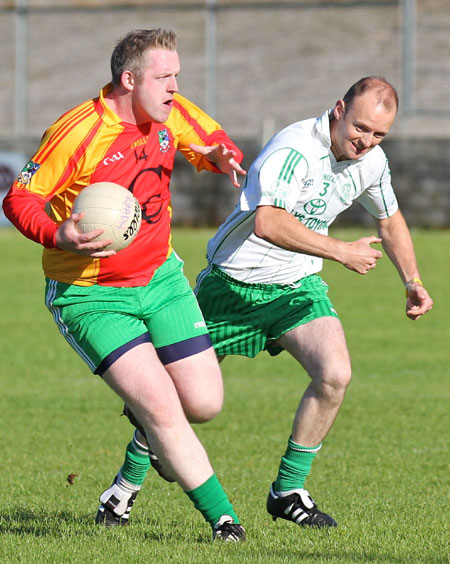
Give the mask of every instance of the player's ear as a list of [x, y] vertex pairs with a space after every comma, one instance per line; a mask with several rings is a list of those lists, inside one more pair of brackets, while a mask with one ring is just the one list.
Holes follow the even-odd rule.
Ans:
[[344, 116], [345, 112], [345, 104], [344, 100], [340, 99], [336, 102], [333, 112], [334, 117], [338, 120], [343, 118], [342, 117]]
[[135, 83], [135, 78], [134, 74], [130, 71], [126, 70], [122, 73], [121, 78], [121, 83], [124, 88], [129, 91], [133, 91]]

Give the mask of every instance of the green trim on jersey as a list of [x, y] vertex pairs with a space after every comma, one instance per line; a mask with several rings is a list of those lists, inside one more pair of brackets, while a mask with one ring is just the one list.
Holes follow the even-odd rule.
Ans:
[[[302, 154], [295, 150], [291, 149], [289, 154], [284, 163], [279, 174], [278, 179], [286, 181], [289, 185], [293, 177], [296, 166], [298, 165], [302, 158], [304, 158]], [[286, 149], [290, 149], [287, 146]]]
[[356, 184], [350, 171], [349, 170], [349, 175], [353, 185], [354, 191], [355, 196], [356, 196], [357, 190]]
[[386, 160], [385, 166], [381, 175], [379, 185], [382, 198], [385, 211], [387, 217], [390, 217], [389, 214], [386, 201], [384, 192], [382, 186], [382, 179], [385, 171], [388, 166], [388, 161]]
[[285, 201], [278, 198], [277, 197], [274, 201], [273, 206], [281, 208], [286, 209], [286, 203]]
[[[294, 174], [295, 169], [302, 160], [302, 158], [306, 162], [308, 167], [308, 162], [303, 154], [288, 146], [277, 148], [272, 154], [271, 152], [267, 157], [261, 164], [258, 171], [258, 178], [260, 177], [261, 171], [264, 166], [269, 159], [273, 157], [277, 153], [283, 151], [289, 151], [288, 155], [285, 159], [280, 169], [280, 172], [278, 176], [278, 180], [282, 180], [287, 182], [289, 184]], [[243, 187], [243, 191], [245, 189], [247, 181], [249, 177], [247, 175], [246, 181]]]

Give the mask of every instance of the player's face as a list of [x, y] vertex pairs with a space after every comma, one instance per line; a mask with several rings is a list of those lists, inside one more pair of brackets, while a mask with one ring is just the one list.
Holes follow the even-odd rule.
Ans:
[[167, 120], [172, 109], [174, 93], [178, 92], [177, 77], [180, 70], [180, 64], [178, 55], [176, 51], [164, 49], [151, 49], [145, 55], [146, 62], [142, 76], [142, 80], [139, 84], [135, 81], [133, 85], [132, 97], [133, 113], [137, 123], [145, 123], [151, 121], [162, 123]]
[[337, 161], [359, 159], [382, 141], [390, 129], [395, 118], [396, 110], [394, 106], [391, 110], [387, 110], [383, 104], [378, 102], [375, 92], [369, 92], [355, 98], [350, 106], [346, 107], [343, 100], [338, 101], [334, 109], [334, 118], [331, 122], [331, 149]]

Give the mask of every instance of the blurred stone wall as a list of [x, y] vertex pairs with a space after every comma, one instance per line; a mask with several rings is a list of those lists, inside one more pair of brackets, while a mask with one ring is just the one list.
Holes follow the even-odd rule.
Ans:
[[[450, 138], [416, 137], [393, 136], [384, 139], [382, 146], [389, 159], [394, 187], [402, 210], [409, 225], [417, 227], [450, 228]], [[176, 165], [172, 179], [172, 199], [174, 211], [173, 224], [199, 226], [218, 226], [233, 209], [237, 201], [239, 193], [231, 184], [227, 176], [204, 172], [198, 173], [181, 155], [177, 154]], [[34, 152], [40, 140], [35, 138], [20, 142], [8, 141], [0, 141], [0, 198], [8, 188], [11, 180]], [[360, 205], [356, 203], [336, 220], [335, 225], [372, 225], [372, 219]], [[247, 169], [260, 150], [260, 140], [235, 139], [244, 152], [243, 166]], [[0, 213], [0, 225], [3, 220]]]
[[[393, 185], [402, 211], [409, 225], [414, 227], [443, 228], [450, 228], [450, 138], [446, 139], [406, 139], [393, 137], [384, 140], [382, 146], [389, 158]], [[219, 225], [232, 210], [238, 199], [239, 191], [235, 189], [224, 175], [214, 175], [207, 173], [198, 174], [180, 157], [177, 162], [178, 166], [172, 185], [174, 210], [174, 222], [189, 225]], [[371, 217], [359, 203], [355, 203], [337, 219], [334, 225], [374, 225]], [[239, 144], [244, 152], [244, 167], [248, 168], [259, 149], [259, 144], [245, 140]]]
[[[215, 117], [244, 151], [246, 168], [269, 136], [291, 122], [321, 114], [341, 97], [350, 85], [362, 76], [383, 75], [395, 85], [403, 97], [402, 46], [401, 42], [402, 16], [400, 0], [323, 2], [314, 0], [276, 2], [272, 1], [217, 0], [217, 48]], [[44, 130], [61, 114], [81, 101], [97, 95], [100, 88], [109, 81], [109, 59], [116, 40], [132, 28], [169, 27], [177, 31], [182, 68], [179, 78], [180, 92], [207, 110], [208, 92], [206, 39], [209, 29], [205, 3], [185, 0], [163, 2], [106, 0], [29, 0], [27, 43], [28, 82], [26, 92], [25, 131], [18, 136], [14, 119], [15, 85], [15, 43], [17, 19], [10, 0], [0, 0], [0, 58], [3, 71], [0, 76], [0, 193], [6, 189], [5, 181], [11, 173], [17, 174], [17, 159], [26, 161], [34, 152]], [[400, 113], [388, 137], [383, 144], [391, 163], [394, 185], [408, 221], [413, 225], [450, 227], [449, 177], [450, 103], [450, 14], [448, 0], [417, 0], [416, 60], [413, 98], [416, 111], [411, 114]], [[173, 179], [174, 222], [196, 225], [219, 224], [234, 206], [238, 193], [219, 175], [197, 174], [180, 157]], [[355, 205], [341, 217], [340, 222], [363, 223], [371, 220]], [[4, 154], [11, 156], [6, 165], [2, 159]]]

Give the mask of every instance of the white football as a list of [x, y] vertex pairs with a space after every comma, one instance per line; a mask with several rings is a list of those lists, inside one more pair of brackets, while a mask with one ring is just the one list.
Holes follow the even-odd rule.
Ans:
[[130, 191], [115, 183], [109, 182], [97, 182], [86, 187], [79, 193], [74, 202], [72, 210], [75, 213], [83, 212], [84, 216], [77, 224], [78, 230], [83, 233], [100, 228], [105, 231], [94, 240], [111, 240], [113, 244], [107, 245], [106, 250], [112, 250], [119, 251], [127, 247], [134, 239], [138, 233], [141, 225], [142, 216], [140, 204]]

